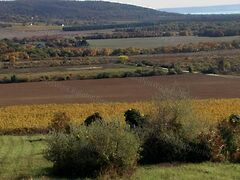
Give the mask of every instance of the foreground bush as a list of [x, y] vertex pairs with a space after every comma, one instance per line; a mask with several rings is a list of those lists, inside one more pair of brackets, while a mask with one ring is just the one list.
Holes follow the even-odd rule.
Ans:
[[101, 114], [97, 112], [92, 115], [88, 116], [84, 122], [85, 125], [88, 126], [95, 122], [102, 123], [103, 123], [103, 119], [101, 115], [99, 115]]
[[140, 112], [141, 111], [139, 111], [135, 109], [130, 109], [126, 111], [124, 115], [125, 116], [125, 120], [126, 124], [128, 124], [130, 127], [131, 128], [143, 127], [147, 122], [147, 121], [146, 117], [142, 116]]
[[212, 160], [220, 162], [225, 161], [236, 162], [240, 162], [240, 116], [238, 115], [231, 115], [229, 118], [220, 122], [219, 123], [216, 130], [212, 132], [210, 137], [209, 138], [209, 143], [212, 149]]
[[187, 93], [180, 91], [176, 89], [168, 89], [166, 90], [162, 90], [157, 98], [156, 98], [154, 111], [151, 115], [150, 122], [144, 127], [142, 132], [140, 136], [143, 140], [142, 151], [142, 156], [141, 163], [150, 163], [173, 162], [179, 161], [184, 162], [200, 162], [210, 160], [211, 154], [210, 148], [206, 144], [203, 140], [200, 135], [208, 132], [209, 128], [205, 123], [196, 116], [191, 104], [191, 100], [187, 97]]
[[134, 134], [123, 128], [118, 124], [112, 123], [108, 124], [98, 123], [94, 123], [90, 126], [81, 126], [72, 128], [69, 134], [59, 133], [54, 133], [48, 141], [48, 147], [45, 153], [45, 157], [54, 164], [54, 172], [58, 173], [58, 174], [76, 177], [90, 177], [119, 175], [121, 176], [126, 175], [130, 175], [133, 171], [135, 169], [136, 163], [139, 157], [138, 153], [140, 144], [138, 138]]

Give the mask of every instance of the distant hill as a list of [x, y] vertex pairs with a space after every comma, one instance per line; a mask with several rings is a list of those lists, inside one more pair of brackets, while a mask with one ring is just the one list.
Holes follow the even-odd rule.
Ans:
[[240, 4], [237, 4], [233, 5], [225, 5], [215, 6], [197, 7], [173, 8], [160, 9], [160, 10], [168, 12], [184, 14], [240, 14]]
[[117, 3], [106, 2], [102, 1], [89, 1], [51, 0], [17, 0], [15, 1], [0, 1], [0, 21], [16, 21], [20, 22], [29, 21], [33, 18], [33, 20], [38, 21], [63, 20], [80, 21], [80, 20], [87, 21], [147, 21], [151, 21], [163, 18], [167, 16], [173, 15], [173, 14], [136, 6]]

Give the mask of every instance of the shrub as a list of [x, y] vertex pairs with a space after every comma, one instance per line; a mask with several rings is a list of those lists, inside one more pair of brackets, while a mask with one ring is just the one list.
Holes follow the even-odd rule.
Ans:
[[218, 130], [223, 140], [224, 144], [223, 153], [231, 154], [235, 152], [237, 149], [236, 139], [234, 135], [234, 130], [232, 126], [231, 126], [229, 122], [225, 121], [221, 122], [218, 126]]
[[139, 111], [135, 109], [130, 109], [126, 111], [125, 114], [124, 113], [126, 123], [132, 128], [140, 127], [144, 127], [143, 126], [146, 122], [146, 121], [145, 117], [141, 115]]
[[216, 162], [222, 162], [227, 160], [225, 156], [222, 152], [223, 152], [224, 144], [223, 140], [219, 133], [218, 132], [213, 130], [207, 137], [207, 142], [209, 145], [211, 149], [211, 161]]
[[183, 71], [179, 65], [175, 65], [174, 67], [174, 71], [178, 74], [183, 74]]
[[168, 71], [168, 75], [176, 75], [177, 73], [175, 69], [173, 68], [169, 68]]
[[69, 134], [60, 133], [56, 133], [51, 136], [48, 141], [48, 147], [45, 153], [45, 157], [50, 161], [53, 162], [53, 167], [55, 174], [76, 177], [90, 177], [118, 175], [120, 176], [127, 175], [131, 175], [131, 174], [135, 168], [139, 155], [138, 153], [140, 144], [138, 138], [134, 134], [115, 123], [104, 124], [100, 123], [95, 123], [90, 126], [73, 127]]
[[141, 154], [142, 158], [140, 162], [145, 164], [148, 163], [152, 164], [156, 163], [167, 162], [179, 161], [183, 158], [182, 157], [185, 147], [185, 145], [183, 139], [171, 133], [174, 133], [172, 132], [167, 133], [162, 131], [155, 131], [151, 133], [149, 133], [144, 142], [142, 148], [143, 150]]
[[166, 89], [161, 91], [158, 97], [156, 98], [154, 111], [152, 112], [150, 120], [143, 130], [144, 137], [143, 136], [142, 155], [141, 163], [154, 163], [169, 162], [180, 161], [201, 162], [209, 159], [210, 153], [209, 148], [205, 146], [203, 140], [202, 142], [199, 136], [200, 134], [204, 134], [209, 131], [209, 127], [205, 123], [204, 121], [195, 116], [195, 113], [192, 108], [191, 101], [188, 97], [186, 92], [172, 88], [173, 89]]
[[189, 65], [188, 68], [189, 73], [193, 73], [194, 71], [194, 69], [192, 65]]
[[13, 75], [10, 77], [10, 81], [8, 82], [8, 80], [5, 82], [8, 83], [10, 82], [11, 83], [15, 83], [26, 82], [30, 81], [26, 78], [19, 78], [15, 75]]
[[219, 135], [221, 138], [224, 145], [221, 151], [221, 152], [225, 158], [225, 159], [233, 162], [237, 160], [235, 159], [240, 159], [240, 156], [236, 156], [237, 154], [240, 155], [239, 152], [240, 152], [239, 147], [240, 149], [240, 136], [239, 138], [240, 132], [240, 120], [238, 115], [231, 115], [228, 120], [225, 120], [219, 123], [217, 128]]
[[11, 80], [9, 81], [13, 82], [17, 82], [17, 78], [16, 75], [12, 75], [11, 78]]
[[218, 63], [218, 69], [219, 71], [225, 73], [223, 72], [227, 72], [231, 70], [231, 65], [229, 61], [222, 59], [220, 59]]
[[217, 68], [210, 65], [208, 68], [207, 68], [200, 71], [204, 74], [218, 74], [219, 72]]
[[95, 122], [103, 123], [101, 122], [103, 122], [103, 118], [101, 117], [100, 113], [97, 112], [92, 115], [86, 118], [86, 120], [84, 122], [85, 125], [88, 126]]
[[122, 76], [123, 78], [128, 77], [133, 77], [137, 75], [133, 72], [124, 72]]
[[54, 117], [51, 122], [48, 128], [49, 129], [52, 131], [59, 132], [65, 132], [69, 133], [70, 129], [70, 117], [64, 112], [59, 112], [54, 114]]
[[96, 75], [95, 79], [99, 79], [110, 78], [111, 76], [111, 74], [106, 72], [102, 72], [104, 73], [100, 73]]
[[237, 115], [231, 115], [229, 118], [222, 121], [218, 123], [217, 127], [208, 134], [209, 135], [205, 137], [206, 141], [206, 144], [210, 147], [211, 151], [211, 160], [215, 162], [222, 162], [226, 161], [235, 162], [240, 162], [240, 139], [239, 134], [240, 136], [240, 131], [239, 116]]
[[201, 162], [206, 161], [210, 161], [212, 156], [212, 153], [211, 148], [208, 142], [207, 135], [208, 134], [200, 134], [197, 138], [192, 140], [193, 141], [187, 142], [188, 144], [185, 155], [185, 161], [190, 162], [198, 163]]
[[235, 126], [240, 125], [240, 115], [237, 115], [233, 114], [229, 117], [229, 121], [232, 126]]
[[125, 62], [125, 61], [129, 60], [129, 57], [124, 55], [122, 55], [118, 57], [121, 62]]

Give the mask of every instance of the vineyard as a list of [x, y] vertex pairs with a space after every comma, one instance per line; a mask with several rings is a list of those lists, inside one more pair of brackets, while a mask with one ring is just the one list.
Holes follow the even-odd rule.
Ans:
[[[123, 120], [125, 111], [131, 108], [139, 109], [143, 114], [147, 114], [154, 108], [153, 106], [154, 104], [150, 102], [137, 102], [135, 103], [100, 103], [78, 104], [58, 104], [36, 105], [9, 106], [0, 108], [0, 129], [2, 130], [6, 129], [11, 130], [11, 129], [28, 128], [46, 128], [56, 112], [66, 112], [74, 123], [82, 123], [86, 117], [98, 111], [105, 119], [110, 120]], [[206, 100], [193, 100], [193, 106], [198, 115], [202, 117], [206, 117], [209, 121], [214, 122], [226, 118], [233, 113], [240, 114], [240, 99], [210, 99]]]

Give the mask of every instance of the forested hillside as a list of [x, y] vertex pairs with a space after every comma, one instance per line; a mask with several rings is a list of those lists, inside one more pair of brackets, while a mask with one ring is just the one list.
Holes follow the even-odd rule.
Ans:
[[82, 20], [87, 21], [117, 21], [152, 21], [157, 20], [166, 16], [173, 15], [169, 13], [156, 11], [151, 9], [135, 6], [123, 4], [115, 3], [100, 1], [72, 1], [50, 0], [18, 0], [14, 1], [0, 1], [0, 21], [22, 21], [20, 22], [30, 21], [33, 17], [35, 21], [50, 21], [57, 20], [64, 21], [62, 20], [74, 21], [78, 21]]

